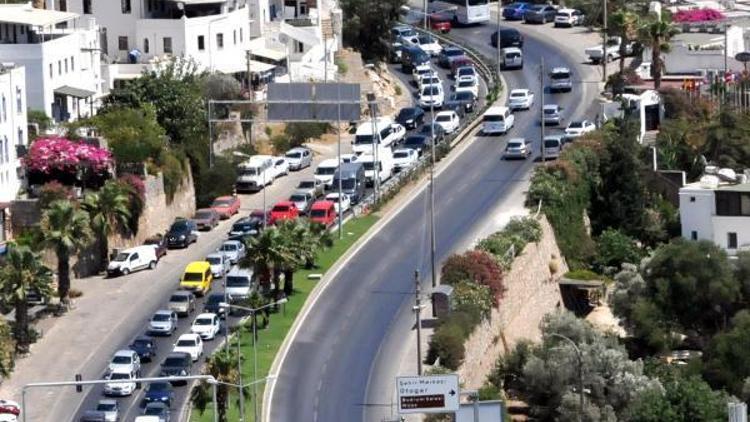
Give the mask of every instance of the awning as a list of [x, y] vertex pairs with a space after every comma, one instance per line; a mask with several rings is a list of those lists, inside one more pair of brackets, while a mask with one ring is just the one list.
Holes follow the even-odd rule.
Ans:
[[273, 70], [276, 66], [274, 65], [269, 64], [253, 60], [249, 60], [250, 68], [250, 72], [258, 74], [266, 72]]
[[29, 5], [23, 4], [4, 4], [0, 6], [0, 22], [4, 23], [35, 26], [51, 26], [63, 22], [70, 21], [76, 19], [79, 15], [73, 13], [33, 8]]
[[66, 85], [59, 88], [54, 89], [54, 93], [64, 95], [80, 98], [84, 99], [92, 96], [96, 94], [95, 92], [79, 88], [68, 86]]
[[280, 28], [281, 32], [289, 37], [306, 45], [312, 46], [317, 45], [321, 43], [321, 41], [314, 32], [305, 29], [300, 27], [296, 27], [282, 22]]
[[263, 47], [253, 48], [250, 51], [251, 54], [257, 56], [269, 59], [273, 61], [280, 61], [286, 58], [286, 53], [284, 52]]
[[222, 3], [226, 0], [168, 0], [170, 1], [178, 3], [182, 3], [186, 5], [210, 4]]

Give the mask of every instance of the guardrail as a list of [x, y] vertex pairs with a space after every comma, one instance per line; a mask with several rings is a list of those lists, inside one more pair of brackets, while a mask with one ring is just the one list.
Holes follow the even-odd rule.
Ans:
[[[481, 123], [481, 118], [484, 113], [498, 98], [503, 87], [497, 68], [493, 65], [488, 65], [491, 61], [473, 48], [465, 46], [443, 35], [438, 34], [432, 31], [428, 31], [412, 26], [416, 31], [428, 34], [445, 44], [459, 47], [467, 52], [467, 56], [474, 64], [477, 72], [487, 85], [487, 93], [484, 104], [463, 117], [459, 130], [448, 136], [440, 143], [435, 145], [436, 157], [435, 161], [437, 162], [450, 152], [454, 147], [474, 133]], [[421, 176], [431, 163], [431, 151], [426, 151], [416, 164], [399, 172], [381, 185], [377, 201], [374, 192], [363, 199], [353, 210], [355, 214], [361, 214], [364, 210], [378, 207], [389, 200], [399, 192], [402, 187]]]

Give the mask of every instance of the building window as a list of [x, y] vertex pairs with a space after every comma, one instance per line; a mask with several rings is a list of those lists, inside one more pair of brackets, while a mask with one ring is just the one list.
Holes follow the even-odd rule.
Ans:
[[696, 198], [695, 196], [691, 196], [690, 198], [690, 202], [696, 202]]
[[170, 37], [164, 37], [163, 40], [163, 49], [164, 53], [169, 54], [173, 53], [172, 46], [172, 38]]
[[23, 137], [24, 133], [23, 129], [19, 127], [18, 130], [18, 137], [17, 144], [20, 145], [24, 145], [24, 141]]
[[83, 0], [83, 13], [86, 14], [92, 14], [92, 0]]
[[216, 42], [217, 48], [222, 49], [224, 46], [223, 33], [217, 33], [216, 36]]
[[1, 104], [2, 102], [2, 107], [0, 110], [0, 121], [6, 121], [7, 119], [7, 101], [5, 95], [2, 96]]
[[242, 44], [243, 40], [243, 28], [240, 28], [239, 32], [240, 36], [240, 41]]
[[691, 231], [691, 240], [696, 241], [698, 240], [698, 235], [697, 231]]
[[236, 45], [237, 43], [237, 31], [235, 30], [233, 30], [233, 44]]
[[302, 42], [296, 41], [295, 42], [295, 52], [298, 53], [303, 53], [304, 51], [304, 45]]
[[3, 150], [5, 158], [5, 163], [10, 162], [9, 149], [9, 142], [6, 136], [5, 141], [3, 146]]
[[68, 58], [65, 58], [64, 61], [64, 65], [65, 73], [67, 74], [69, 70], [68, 63]]
[[737, 233], [735, 232], [728, 232], [727, 235], [727, 248], [730, 249], [737, 249]]
[[67, 1], [65, 0], [60, 0], [59, 3], [59, 11], [66, 12], [67, 12]]
[[71, 71], [75, 71], [75, 67], [74, 56], [71, 56], [70, 60], [71, 64]]
[[198, 45], [198, 49], [199, 51], [203, 51], [205, 48], [205, 40], [203, 35], [199, 35], [197, 38]]
[[[5, 158], [3, 154], [3, 152], [2, 145], [0, 145], [0, 164], [4, 164], [5, 162]], [[4, 144], [6, 141], [7, 143], [7, 137], [4, 137], [4, 140], [0, 140], [0, 144]]]
[[51, 62], [49, 65], [49, 76], [51, 80], [53, 77], [53, 65]]
[[20, 87], [16, 87], [16, 96], [17, 110], [17, 114], [21, 114], [23, 111], [23, 104], [22, 91]]
[[127, 51], [129, 50], [128, 45], [128, 37], [126, 36], [119, 36], [118, 39], [118, 49], [121, 51]]
[[61, 75], [62, 73], [62, 61], [60, 60], [58, 60], [58, 75]]
[[143, 43], [144, 47], [144, 53], [148, 54], [150, 50], [149, 41], [150, 40], [146, 38]]
[[130, 14], [131, 12], [131, 4], [130, 0], [121, 0], [121, 10], [123, 14]]

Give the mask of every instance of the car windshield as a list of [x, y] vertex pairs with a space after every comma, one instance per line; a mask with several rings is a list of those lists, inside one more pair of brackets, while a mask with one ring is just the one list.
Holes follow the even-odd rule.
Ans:
[[326, 216], [327, 212], [326, 210], [320, 209], [315, 209], [317, 210], [312, 210], [310, 214], [312, 218], [313, 217], [322, 218]]
[[429, 44], [434, 43], [434, 39], [432, 37], [426, 36], [422, 36], [418, 38], [419, 44]]
[[222, 245], [220, 248], [221, 251], [233, 251], [237, 250], [237, 245], [232, 243], [224, 243], [226, 244], [222, 244]]
[[459, 68], [457, 73], [458, 77], [465, 76], [474, 76], [475, 74], [475, 72], [473, 68]]
[[228, 199], [224, 199], [222, 200], [216, 200], [212, 203], [212, 207], [222, 207], [229, 206], [231, 205], [233, 201]]
[[109, 412], [114, 411], [118, 408], [116, 403], [98, 403], [96, 410], [99, 411]]
[[216, 304], [220, 303], [224, 301], [224, 295], [222, 294], [213, 294], [208, 297], [208, 298], [206, 302], [208, 304]]
[[190, 282], [198, 281], [202, 281], [203, 277], [203, 273], [190, 272], [186, 272], [183, 276], [183, 281]]
[[459, 81], [458, 83], [458, 87], [470, 87], [474, 85], [473, 81], [471, 80], [466, 80], [462, 81]]
[[307, 201], [307, 197], [305, 195], [299, 194], [294, 194], [290, 196], [289, 200], [293, 202], [305, 202]]
[[356, 180], [353, 178], [349, 178], [347, 179], [342, 179], [341, 181], [342, 189], [350, 190], [355, 188], [356, 186]]
[[[337, 168], [335, 167], [318, 167], [316, 170], [315, 174], [320, 175], [331, 175], [335, 174]], [[354, 143], [357, 143], [356, 139]]]
[[131, 378], [129, 373], [124, 373], [114, 372], [116, 373], [112, 373], [110, 377], [111, 380], [120, 380], [129, 379]]
[[537, 5], [533, 6], [528, 10], [538, 12], [544, 10], [545, 8], [545, 6], [543, 5]]
[[488, 114], [483, 117], [483, 121], [488, 122], [500, 122], [504, 121], [504, 117], [502, 115], [496, 114]]
[[485, 5], [488, 4], [488, 0], [468, 0], [468, 5], [471, 6]]
[[302, 153], [300, 152], [290, 152], [285, 154], [285, 157], [294, 159], [298, 159], [302, 157]]
[[404, 143], [406, 145], [422, 145], [426, 142], [426, 138], [419, 136], [418, 136], [407, 137]]
[[213, 322], [212, 318], [198, 318], [197, 320], [196, 318], [194, 325], [200, 326], [205, 325], [212, 325]]
[[460, 56], [464, 54], [463, 50], [457, 49], [446, 49], [448, 50], [444, 50], [444, 52], [445, 56], [449, 57], [453, 57]]
[[524, 92], [511, 92], [510, 97], [513, 98], [524, 98], [526, 97], [526, 93]]
[[520, 3], [513, 3], [507, 6], [506, 7], [510, 9], [515, 9], [519, 8], [524, 7], [524, 4]]
[[583, 126], [583, 122], [579, 121], [574, 121], [569, 124], [569, 128], [582, 128]]
[[407, 158], [409, 157], [409, 153], [405, 151], [398, 151], [393, 154], [394, 159], [395, 158]]
[[170, 297], [170, 302], [187, 302], [189, 301], [189, 297], [186, 295], [174, 295]]
[[223, 262], [222, 261], [220, 257], [207, 257], [206, 260], [208, 262], [212, 265], [219, 265]]
[[176, 346], [181, 347], [193, 347], [197, 344], [195, 344], [195, 340], [189, 339], [184, 339], [182, 340], [178, 340]]
[[517, 142], [513, 141], [515, 142], [508, 142], [508, 147], [511, 148], [519, 148], [523, 145], [522, 144], [521, 142]]
[[170, 231], [184, 231], [188, 229], [188, 225], [187, 221], [178, 221], [174, 223], [173, 223], [171, 227], [170, 226]]
[[424, 96], [428, 96], [439, 95], [441, 91], [440, 92], [440, 87], [432, 85], [434, 86], [429, 86], [424, 88], [422, 91], [421, 95]]
[[169, 357], [164, 361], [163, 366], [173, 366], [171, 367], [179, 366], [183, 366], [185, 361], [183, 358], [179, 357]]
[[170, 389], [170, 384], [166, 382], [153, 382], [155, 383], [151, 383], [148, 387], [148, 391], [169, 391]]
[[129, 255], [128, 253], [119, 253], [113, 260], [113, 261], [120, 262], [125, 261], [128, 259]]
[[228, 287], [247, 287], [251, 284], [249, 278], [245, 277], [235, 276], [230, 276], [228, 277], [227, 278], [226, 283]]
[[472, 93], [468, 91], [463, 91], [455, 94], [453, 98], [454, 100], [463, 101], [467, 101], [473, 100], [473, 93]]
[[252, 167], [248, 168], [241, 168], [239, 171], [239, 175], [244, 176], [254, 176], [258, 175], [258, 172], [256, 168]]
[[559, 72], [555, 72], [551, 74], [551, 79], [558, 80], [564, 79], [568, 79], [570, 78], [570, 74], [569, 72], [561, 71]]
[[438, 122], [450, 122], [452, 119], [452, 115], [447, 114], [444, 114], [436, 116], [435, 120]]
[[440, 79], [436, 77], [427, 77], [422, 79], [421, 81], [423, 85], [439, 84], [440, 83]]
[[553, 108], [544, 108], [543, 112], [545, 113], [543, 114], [555, 114], [557, 111], [557, 109]]
[[569, 17], [571, 13], [566, 11], [567, 12], [559, 12], [555, 15], [558, 17]]
[[[165, 321], [169, 321], [171, 318], [170, 314], [164, 313], [157, 313], [152, 317], [152, 321], [162, 322]], [[181, 302], [185, 300], [175, 300], [175, 298], [179, 298], [181, 299], [185, 297], [183, 296], [173, 296], [171, 300], [173, 302], [179, 301]]]
[[272, 210], [272, 212], [288, 212], [289, 210], [289, 206], [283, 205], [281, 206], [275, 206]]
[[298, 184], [298, 188], [305, 189], [310, 189], [315, 188], [315, 182], [313, 181], [302, 181]]
[[146, 348], [151, 347], [151, 342], [148, 340], [135, 340], [133, 344], [133, 347], [140, 348]]
[[116, 356], [112, 359], [112, 363], [115, 364], [130, 364], [131, 362], [131, 358], [127, 356]]
[[163, 409], [160, 407], [152, 406], [154, 407], [146, 407], [144, 414], [145, 415], [154, 415], [158, 416], [163, 414]]
[[195, 219], [210, 219], [213, 215], [214, 214], [210, 211], [197, 211], [195, 215]]
[[544, 142], [544, 146], [547, 148], [554, 148], [559, 146], [560, 144], [559, 140], [553, 139], [549, 139], [551, 140], [545, 140]]
[[[340, 202], [340, 199], [337, 194], [331, 194], [333, 195], [328, 195], [326, 198], [326, 200], [336, 203]], [[366, 169], [366, 165], [365, 163], [365, 167]]]

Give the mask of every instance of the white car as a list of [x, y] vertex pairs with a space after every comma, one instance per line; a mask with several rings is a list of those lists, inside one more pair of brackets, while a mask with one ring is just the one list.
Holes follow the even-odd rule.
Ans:
[[349, 210], [351, 206], [351, 200], [347, 194], [342, 194], [341, 200], [339, 200], [339, 195], [337, 192], [333, 192], [326, 195], [325, 200], [334, 202], [334, 208], [337, 214], [342, 214]]
[[416, 164], [418, 160], [419, 155], [417, 150], [406, 148], [408, 149], [399, 149], [394, 151], [393, 154], [394, 163], [393, 164], [394, 171], [397, 172], [410, 167]]
[[148, 332], [152, 334], [165, 335], [169, 336], [174, 333], [178, 327], [178, 317], [176, 312], [172, 310], [157, 310], [149, 322]]
[[433, 85], [425, 88], [419, 92], [419, 96], [418, 103], [420, 107], [424, 108], [428, 108], [432, 107], [437, 108], [441, 108], [444, 103], [444, 92], [441, 85]]
[[203, 342], [201, 336], [194, 333], [184, 334], [179, 337], [173, 348], [172, 352], [183, 352], [189, 354], [194, 362], [198, 360], [203, 355]]
[[128, 349], [116, 351], [108, 366], [108, 370], [110, 373], [115, 372], [135, 372], [136, 374], [140, 373], [141, 365], [140, 359], [138, 355], [135, 351]]
[[584, 24], [585, 15], [581, 11], [574, 9], [562, 8], [564, 9], [558, 9], [554, 21], [554, 26], [556, 27], [567, 26], [571, 27]]
[[442, 82], [437, 74], [432, 74], [434, 75], [428, 75], [421, 77], [418, 83], [418, 90], [420, 91], [423, 89], [427, 86], [434, 85], [442, 85]]
[[211, 266], [211, 270], [214, 278], [222, 278], [230, 270], [232, 265], [226, 254], [222, 253], [215, 252], [207, 255], [205, 259]]
[[475, 97], [479, 97], [479, 85], [476, 77], [465, 76], [467, 77], [462, 77], [456, 80], [454, 87], [454, 92], [458, 93], [461, 92], [471, 92]]
[[221, 246], [217, 249], [217, 253], [221, 253], [225, 255], [229, 260], [231, 264], [237, 264], [241, 259], [245, 257], [246, 253], [246, 248], [243, 242], [235, 240], [230, 240], [223, 242]]
[[512, 111], [521, 110], [526, 110], [530, 109], [533, 105], [534, 99], [534, 94], [528, 89], [514, 89], [509, 93], [508, 106]]
[[111, 382], [104, 383], [104, 394], [110, 396], [131, 396], [139, 386], [136, 382], [132, 381], [138, 377], [134, 371], [115, 371], [117, 372], [112, 372], [105, 378]]
[[431, 66], [429, 63], [426, 63], [415, 66], [412, 71], [412, 76], [414, 81], [417, 82], [424, 76], [432, 75], [437, 73]]
[[508, 141], [502, 158], [509, 159], [518, 159], [516, 158], [524, 159], [528, 158], [532, 153], [531, 147], [532, 149], [531, 141], [527, 140], [523, 138], [513, 138]]
[[442, 51], [442, 47], [435, 38], [429, 35], [420, 35], [416, 40], [416, 45], [422, 49], [423, 51], [431, 56], [435, 56], [439, 55]]
[[285, 157], [273, 157], [275, 174], [274, 179], [279, 177], [288, 175], [290, 168], [289, 163]]
[[341, 162], [343, 163], [347, 163], [356, 162], [357, 158], [357, 155], [355, 154], [347, 153], [345, 154], [341, 154]]
[[450, 134], [454, 132], [459, 128], [460, 124], [460, 119], [458, 115], [455, 111], [451, 110], [449, 111], [444, 111], [440, 112], [435, 115], [435, 123], [443, 128], [443, 129], [446, 134]]
[[200, 336], [202, 340], [213, 340], [220, 331], [220, 319], [215, 313], [204, 313], [198, 315], [195, 319], [191, 327], [191, 332]]
[[17, 402], [9, 400], [0, 399], [0, 422], [17, 422], [19, 418], [16, 416], [21, 414], [21, 406]]
[[593, 122], [586, 120], [578, 120], [576, 121], [571, 121], [565, 130], [565, 134], [570, 137], [579, 137], [585, 134], [596, 130], [596, 126]]

